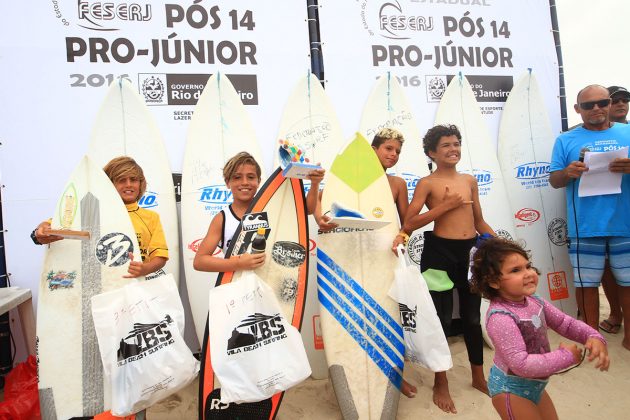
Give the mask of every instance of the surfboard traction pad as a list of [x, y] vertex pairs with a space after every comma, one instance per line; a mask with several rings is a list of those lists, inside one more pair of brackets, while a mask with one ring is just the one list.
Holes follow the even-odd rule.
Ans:
[[[329, 374], [335, 395], [344, 420], [358, 420], [359, 417], [344, 369], [343, 365], [331, 365], [329, 368]], [[398, 407], [399, 395], [399, 391], [390, 381], [388, 383], [380, 420], [392, 420], [396, 419]]]
[[[104, 412], [104, 387], [103, 368], [91, 311], [91, 297], [102, 292], [102, 283], [100, 265], [94, 252], [97, 243], [100, 238], [100, 216], [98, 199], [88, 192], [81, 202], [81, 220], [82, 230], [91, 230], [90, 240], [81, 242], [81, 252], [82, 264], [81, 271], [82, 293], [81, 303], [82, 307], [82, 349], [83, 383], [82, 406], [84, 415], [97, 414]], [[43, 419], [50, 420], [57, 420], [54, 394], [51, 388], [39, 389], [40, 410]]]

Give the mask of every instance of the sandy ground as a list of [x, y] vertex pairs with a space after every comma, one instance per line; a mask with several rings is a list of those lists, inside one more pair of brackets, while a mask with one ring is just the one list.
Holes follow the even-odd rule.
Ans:
[[[597, 418], [611, 420], [630, 418], [630, 403], [626, 398], [630, 389], [630, 352], [621, 346], [622, 333], [614, 335], [603, 333], [609, 344], [609, 352], [611, 359], [611, 368], [607, 373], [594, 369], [594, 365], [587, 362], [565, 374], [553, 376], [547, 388], [561, 419], [592, 419]], [[462, 336], [449, 339], [454, 365], [448, 375], [451, 392], [457, 406], [458, 414], [445, 414], [432, 403], [433, 372], [406, 366], [404, 377], [418, 387], [418, 394], [412, 400], [401, 395], [397, 419], [437, 418], [478, 419], [499, 419], [489, 397], [472, 388], [470, 384], [470, 369]], [[309, 379], [287, 392], [282, 402], [282, 415], [278, 415], [278, 420], [311, 419], [342, 419], [331, 385], [328, 380], [317, 380]], [[147, 419], [152, 420], [197, 419], [198, 383], [197, 379], [186, 389], [149, 409]], [[484, 367], [487, 374], [492, 364], [492, 349], [484, 348]], [[553, 332], [549, 332], [552, 348], [556, 348], [561, 339], [567, 341]], [[608, 312], [606, 298], [601, 294], [601, 317], [607, 316]]]

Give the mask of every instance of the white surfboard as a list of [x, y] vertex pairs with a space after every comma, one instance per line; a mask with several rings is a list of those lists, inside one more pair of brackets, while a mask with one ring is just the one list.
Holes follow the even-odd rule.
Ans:
[[384, 220], [392, 220], [390, 224], [377, 230], [363, 231], [339, 228], [334, 231], [320, 235], [318, 254], [318, 287], [326, 355], [330, 376], [340, 408], [345, 418], [378, 419], [392, 419], [396, 417], [402, 375], [404, 351], [403, 335], [397, 303], [387, 295], [393, 280], [396, 261], [391, 249], [392, 238], [398, 230], [396, 209], [385, 173], [370, 145], [358, 132], [336, 158], [328, 174], [322, 200], [322, 208], [329, 208], [333, 202], [341, 203], [366, 215]]
[[[390, 169], [388, 173], [398, 176], [404, 179], [407, 185], [408, 201], [410, 202], [419, 179], [429, 175], [427, 160], [422, 148], [422, 138], [408, 100], [396, 77], [388, 71], [386, 74], [378, 78], [363, 108], [359, 130], [370, 144], [378, 131], [383, 128], [392, 128], [400, 131], [405, 139], [397, 165]], [[418, 266], [420, 265], [420, 258], [424, 241], [423, 232], [432, 229], [433, 224], [431, 223], [411, 233], [406, 249], [410, 260]], [[428, 211], [424, 207], [422, 211]]]
[[112, 82], [95, 120], [88, 149], [88, 155], [102, 167], [114, 157], [123, 156], [130, 156], [142, 167], [147, 183], [146, 191], [139, 201], [141, 207], [154, 211], [159, 214], [169, 252], [169, 259], [162, 270], [158, 270], [157, 274], [164, 272], [172, 273], [177, 283], [179, 283], [179, 232], [174, 185], [168, 157], [157, 123], [140, 96], [134, 89], [130, 81], [124, 78], [119, 78]]
[[[493, 144], [486, 124], [482, 116], [480, 109], [468, 80], [461, 73], [452, 79], [443, 95], [436, 114], [435, 124], [453, 124], [458, 127], [462, 136], [461, 159], [457, 166], [459, 172], [471, 174], [477, 179], [480, 202], [484, 218], [498, 235], [511, 239], [515, 238], [514, 226], [511, 215], [506, 188]], [[481, 312], [482, 319], [481, 324], [485, 342], [493, 346], [485, 330], [485, 319], [487, 302], [483, 302]]]
[[[278, 139], [286, 140], [303, 150], [307, 158], [313, 163], [320, 163], [323, 168], [328, 170], [337, 152], [344, 142], [342, 131], [334, 109], [320, 82], [312, 73], [309, 73], [298, 81], [287, 101], [281, 118]], [[314, 379], [322, 379], [328, 377], [328, 368], [325, 357], [323, 337], [321, 331], [319, 303], [317, 297], [317, 236], [318, 227], [313, 217], [309, 217], [310, 257], [310, 264], [304, 317], [301, 332]], [[310, 187], [310, 181], [304, 179], [306, 193]], [[275, 153], [275, 164], [279, 166], [279, 154]]]
[[[217, 273], [197, 272], [193, 267], [193, 262], [198, 246], [206, 234], [212, 218], [232, 202], [231, 192], [225, 184], [222, 172], [227, 160], [241, 151], [247, 151], [254, 157], [263, 170], [262, 181], [266, 178], [260, 150], [250, 118], [239, 96], [227, 77], [220, 72], [211, 76], [197, 103], [189, 126], [182, 170], [181, 203], [183, 254], [186, 283], [195, 330], [200, 344], [202, 345], [208, 310], [208, 292], [216, 283]], [[217, 255], [222, 255], [221, 251], [216, 249]]]
[[568, 256], [567, 243], [566, 199], [564, 189], [553, 189], [549, 183], [549, 169], [554, 138], [546, 107], [535, 76], [529, 71], [515, 83], [505, 104], [500, 123], [499, 132], [498, 154], [506, 184], [517, 237], [525, 241], [527, 249], [531, 251], [533, 263], [541, 272], [537, 293], [563, 311], [572, 316], [576, 316], [577, 308], [571, 263]]
[[97, 340], [93, 324], [90, 300], [92, 296], [115, 289], [136, 280], [123, 278], [127, 271], [129, 263], [128, 252], [132, 251], [139, 259], [139, 250], [134, 230], [124, 204], [100, 165], [84, 157], [71, 176], [62, 193], [54, 213], [51, 225], [53, 229], [66, 229], [87, 231], [91, 234], [89, 240], [65, 239], [51, 244], [46, 251], [40, 283], [37, 315], [37, 343], [40, 405], [43, 418], [66, 419], [72, 417], [92, 416], [110, 409], [110, 392], [104, 381], [104, 374]]

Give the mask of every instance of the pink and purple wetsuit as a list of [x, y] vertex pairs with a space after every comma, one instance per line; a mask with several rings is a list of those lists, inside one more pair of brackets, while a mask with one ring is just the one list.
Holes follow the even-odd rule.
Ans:
[[488, 384], [491, 396], [501, 393], [511, 393], [531, 400], [537, 405], [547, 382], [548, 377], [574, 364], [573, 355], [569, 350], [562, 348], [551, 351], [547, 334], [548, 327], [564, 337], [583, 344], [591, 337], [599, 339], [605, 343], [603, 336], [586, 324], [569, 316], [537, 296], [525, 297], [523, 302], [513, 302], [498, 298], [492, 300], [486, 318], [487, 331], [495, 347], [494, 365], [491, 371]]

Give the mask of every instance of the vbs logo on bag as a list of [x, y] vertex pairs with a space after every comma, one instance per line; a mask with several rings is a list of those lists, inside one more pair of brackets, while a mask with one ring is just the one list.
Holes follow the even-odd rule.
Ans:
[[412, 310], [406, 304], [399, 303], [399, 308], [402, 326], [405, 331], [413, 333], [416, 333], [416, 323], [417, 307]]
[[279, 313], [272, 315], [265, 315], [260, 313], [256, 313], [244, 319], [237, 327], [232, 330], [232, 336], [228, 339], [227, 346], [227, 354], [231, 355], [254, 350], [260, 347], [288, 337], [282, 322], [282, 318]]
[[142, 359], [144, 357], [170, 345], [175, 343], [168, 325], [174, 322], [170, 315], [167, 314], [164, 320], [154, 324], [148, 324], [134, 323], [134, 328], [127, 337], [121, 339], [119, 348], [117, 354], [117, 364], [119, 367], [133, 361]]

